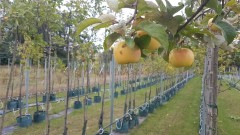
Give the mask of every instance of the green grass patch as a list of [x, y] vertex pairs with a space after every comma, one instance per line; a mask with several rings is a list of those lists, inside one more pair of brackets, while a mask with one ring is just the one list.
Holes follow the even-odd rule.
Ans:
[[[218, 98], [218, 112], [219, 110], [218, 117], [218, 135], [240, 135], [240, 106], [239, 108], [240, 100], [240, 91], [237, 90], [233, 88], [230, 89], [223, 92], [219, 93]], [[223, 83], [223, 85], [220, 90], [224, 90], [230, 86], [225, 83]]]
[[147, 118], [139, 127], [132, 130], [131, 130], [130, 134], [133, 135], [196, 135], [198, 134], [199, 126], [199, 110], [201, 87], [201, 80], [198, 76], [198, 78], [194, 78], [187, 83], [182, 90], [177, 93], [171, 100], [161, 107], [156, 109], [153, 114], [150, 114]]

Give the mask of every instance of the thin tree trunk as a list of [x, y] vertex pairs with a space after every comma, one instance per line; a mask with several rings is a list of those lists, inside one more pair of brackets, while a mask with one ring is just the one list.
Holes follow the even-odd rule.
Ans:
[[14, 76], [16, 75], [15, 72], [15, 67], [13, 70], [13, 75], [11, 87], [11, 93], [10, 98], [12, 101], [13, 95], [14, 83]]
[[38, 102], [38, 82], [39, 68], [39, 59], [37, 63], [37, 68], [35, 82], [35, 86], [36, 92], [35, 90], [36, 93], [35, 98], [36, 102], [36, 106], [37, 112], [39, 111]]
[[48, 82], [46, 96], [46, 106], [47, 104], [46, 111], [46, 122], [47, 120], [46, 128], [47, 132], [46, 130], [46, 135], [49, 135], [50, 133], [50, 125], [49, 110], [49, 102], [50, 104], [49, 99], [50, 99], [51, 83], [51, 44], [49, 44], [48, 53], [48, 72], [47, 70], [48, 78], [47, 76], [48, 80], [47, 80]]
[[4, 121], [6, 109], [8, 98], [10, 88], [12, 81], [13, 74], [14, 68], [14, 64], [16, 59], [16, 55], [18, 42], [18, 25], [16, 28], [15, 39], [15, 43], [13, 47], [13, 54], [11, 66], [9, 78], [7, 86], [7, 92], [6, 90], [5, 100], [3, 100], [3, 105], [4, 103], [3, 108], [3, 113], [0, 124], [0, 132], [1, 134], [3, 129], [4, 123]]
[[87, 96], [90, 82], [89, 84], [89, 59], [87, 59], [87, 63], [86, 67], [87, 71], [86, 69], [87, 73], [87, 80], [86, 93], [84, 97], [84, 103], [83, 101], [84, 109], [83, 107], [84, 111], [84, 124], [82, 132], [82, 135], [85, 135], [86, 133], [86, 128], [88, 120], [87, 117], [86, 108], [87, 100]]
[[[68, 131], [67, 122], [67, 118], [69, 117], [67, 117], [69, 102], [69, 98], [68, 94], [69, 96], [70, 84], [70, 51], [69, 36], [70, 32], [69, 32], [68, 36], [67, 47], [67, 74], [68, 72], [67, 77], [67, 91], [66, 96], [65, 107], [64, 122], [64, 130], [63, 135], [67, 135], [67, 129]], [[70, 31], [70, 27], [69, 30]]]

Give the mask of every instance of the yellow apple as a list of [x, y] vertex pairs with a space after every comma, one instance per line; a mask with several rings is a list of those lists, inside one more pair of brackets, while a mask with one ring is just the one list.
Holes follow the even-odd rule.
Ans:
[[169, 54], [169, 63], [174, 67], [188, 67], [192, 65], [194, 61], [194, 55], [193, 51], [187, 48], [176, 48], [172, 50], [171, 50]]
[[119, 42], [114, 46], [113, 51], [115, 61], [119, 64], [124, 64], [135, 63], [139, 62], [139, 61], [141, 57], [141, 51], [136, 45], [132, 48], [129, 47], [125, 42], [126, 41], [121, 41]]
[[[152, 51], [153, 51], [159, 48], [161, 45], [155, 38], [151, 37], [150, 43], [149, 43], [148, 47], [144, 48], [145, 49]], [[144, 31], [141, 30], [137, 31], [136, 30], [136, 35], [134, 35], [138, 38], [140, 38], [140, 37], [148, 34]]]

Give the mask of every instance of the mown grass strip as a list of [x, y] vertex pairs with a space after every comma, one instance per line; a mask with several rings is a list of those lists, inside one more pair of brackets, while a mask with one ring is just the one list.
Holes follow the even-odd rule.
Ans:
[[137, 128], [131, 130], [130, 134], [133, 135], [198, 135], [199, 125], [199, 108], [201, 92], [201, 78], [197, 77], [198, 78], [194, 78], [187, 83], [184, 88], [175, 95], [168, 103], [157, 109], [156, 109], [154, 113], [149, 115], [147, 119]]
[[[219, 93], [218, 98], [218, 112], [219, 110], [218, 117], [218, 135], [240, 135], [240, 119], [237, 118], [240, 118], [240, 106], [239, 108], [240, 100], [240, 91], [237, 90], [233, 88], [230, 89], [223, 92]], [[224, 90], [230, 86], [225, 83], [224, 82], [220, 90]]]

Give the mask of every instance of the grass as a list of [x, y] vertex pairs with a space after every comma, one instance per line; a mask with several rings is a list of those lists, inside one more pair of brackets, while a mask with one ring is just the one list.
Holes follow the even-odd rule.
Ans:
[[[240, 113], [240, 109], [239, 105], [240, 101], [240, 91], [235, 90], [237, 89], [232, 88], [232, 89], [219, 93], [218, 100], [218, 112], [219, 110], [218, 117], [218, 134], [221, 135], [240, 135]], [[221, 90], [224, 90], [229, 87], [224, 82]], [[234, 116], [235, 117], [237, 118], [234, 119]], [[231, 118], [232, 116], [233, 118]]]
[[[200, 78], [195, 78], [185, 85], [184, 90], [180, 91], [176, 96], [161, 108], [159, 108], [144, 121], [141, 125], [130, 132], [131, 135], [191, 135], [198, 135], [199, 121], [199, 108], [200, 98], [201, 82]], [[219, 112], [218, 119], [218, 135], [240, 135], [240, 108], [236, 106], [238, 106], [240, 102], [240, 92], [234, 89], [232, 89], [219, 94], [218, 99], [218, 108]], [[225, 83], [221, 88], [221, 90], [225, 90], [228, 87]]]
[[200, 99], [201, 87], [200, 78], [194, 78], [188, 82], [183, 89], [184, 90], [179, 91], [169, 102], [161, 107], [156, 109], [153, 114], [150, 114], [147, 118], [138, 128], [134, 128], [130, 133], [132, 135], [198, 135], [199, 121], [199, 107]]
[[[139, 126], [131, 130], [129, 134], [134, 135], [198, 135], [199, 125], [199, 107], [201, 92], [201, 78], [197, 77], [189, 81], [182, 90], [177, 93], [171, 100], [161, 107], [156, 109], [153, 114], [149, 114], [148, 118]], [[240, 135], [240, 123], [239, 119], [240, 113], [240, 108], [236, 106], [240, 103], [240, 95], [239, 91], [234, 90], [230, 90], [219, 94], [218, 103], [219, 112], [218, 121], [218, 135]], [[83, 125], [83, 109], [78, 110], [74, 110], [68, 117], [68, 131], [69, 135], [81, 134], [82, 129]], [[95, 134], [98, 129], [98, 125], [97, 123], [99, 118], [101, 105], [99, 104], [94, 104], [88, 107], [87, 111], [88, 119], [87, 131], [87, 135], [91, 135]], [[18, 128], [12, 135], [20, 135], [24, 134], [29, 135], [39, 135], [44, 134], [45, 122], [41, 122], [43, 123], [35, 124], [27, 128]], [[63, 128], [63, 117], [51, 120], [51, 135], [57, 135], [62, 134]], [[125, 96], [121, 96], [114, 100], [114, 119], [121, 117], [123, 113], [123, 107]], [[146, 91], [149, 91], [149, 87], [136, 92], [136, 107], [144, 102], [144, 95]], [[110, 106], [110, 102], [106, 101], [104, 108], [104, 125], [107, 125], [109, 122]], [[64, 109], [64, 102], [53, 104], [53, 110], [51, 110], [51, 113], [58, 112]], [[225, 89], [228, 86], [224, 85], [221, 89]], [[152, 95], [154, 95], [154, 87], [153, 88]], [[74, 100], [72, 100], [71, 103], [72, 104]], [[112, 126], [115, 128], [115, 125]]]

